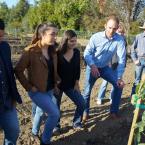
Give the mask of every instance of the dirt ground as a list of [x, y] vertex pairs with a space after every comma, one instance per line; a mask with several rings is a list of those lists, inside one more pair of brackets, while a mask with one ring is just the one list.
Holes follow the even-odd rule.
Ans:
[[[101, 80], [101, 79], [98, 80], [95, 85], [92, 91], [91, 100], [91, 107], [90, 116], [89, 120], [85, 123], [84, 124], [84, 130], [78, 131], [74, 131], [72, 128], [72, 121], [74, 113], [75, 106], [74, 105], [69, 99], [68, 97], [64, 96], [62, 101], [61, 108], [61, 120], [62, 132], [60, 135], [54, 136], [52, 138], [52, 145], [127, 145], [128, 138], [131, 124], [133, 115], [133, 107], [130, 103], [130, 99], [129, 97], [131, 90], [132, 85], [134, 78], [134, 65], [130, 62], [131, 63], [127, 63], [127, 67], [125, 73], [124, 78], [126, 85], [123, 92], [121, 104], [120, 109], [121, 118], [117, 120], [113, 120], [108, 117], [109, 113], [109, 108], [110, 106], [108, 97], [105, 98], [104, 101], [103, 105], [98, 106], [96, 103], [96, 98], [99, 86], [100, 86]], [[23, 99], [23, 105], [18, 105], [17, 108], [19, 117], [19, 121], [21, 130], [20, 136], [18, 140], [18, 145], [39, 145], [39, 140], [35, 139], [31, 136], [31, 130], [32, 126], [31, 119], [31, 102], [27, 94], [18, 82], [18, 88]], [[82, 92], [85, 79], [84, 81], [85, 75], [85, 69], [82, 69], [81, 77], [80, 82]], [[2, 141], [3, 137], [2, 130], [0, 133], [0, 145], [2, 145]], [[110, 88], [110, 84], [107, 90], [106, 96], [109, 96]], [[43, 128], [43, 124], [42, 123], [40, 134], [42, 133]]]

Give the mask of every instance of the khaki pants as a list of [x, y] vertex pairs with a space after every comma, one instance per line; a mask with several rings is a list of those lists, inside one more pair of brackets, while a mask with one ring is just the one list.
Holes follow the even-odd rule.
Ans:
[[142, 77], [142, 81], [145, 81], [145, 74], [143, 74]]

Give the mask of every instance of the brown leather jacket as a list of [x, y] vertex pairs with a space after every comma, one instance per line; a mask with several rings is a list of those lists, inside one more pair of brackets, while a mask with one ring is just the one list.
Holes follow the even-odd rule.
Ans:
[[[24, 53], [22, 55], [15, 68], [15, 73], [18, 79], [22, 85], [26, 90], [26, 91], [30, 91], [33, 85], [34, 86], [39, 90], [37, 91], [46, 92], [47, 90], [47, 82], [49, 78], [48, 77], [48, 73], [49, 69], [47, 65], [46, 59], [45, 58], [42, 54], [40, 42], [39, 40], [37, 43], [29, 46], [24, 49]], [[55, 83], [57, 80], [57, 67], [56, 69], [57, 61], [57, 55], [55, 54], [53, 56], [54, 68], [54, 72], [55, 72], [54, 76]], [[27, 73], [27, 77], [26, 74], [24, 73], [26, 69]]]

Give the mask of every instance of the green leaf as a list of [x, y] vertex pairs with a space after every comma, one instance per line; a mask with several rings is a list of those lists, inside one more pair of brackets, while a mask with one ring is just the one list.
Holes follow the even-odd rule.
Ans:
[[140, 133], [144, 131], [144, 126], [141, 126], [139, 129], [139, 131]]
[[136, 134], [137, 142], [139, 143], [141, 139], [141, 134], [139, 132]]

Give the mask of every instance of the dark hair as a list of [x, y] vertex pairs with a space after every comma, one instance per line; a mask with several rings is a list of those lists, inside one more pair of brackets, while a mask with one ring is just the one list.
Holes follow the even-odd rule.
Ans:
[[5, 24], [3, 20], [1, 18], [0, 21], [0, 30], [4, 30], [5, 28]]
[[74, 37], [77, 37], [77, 33], [76, 35], [75, 31], [71, 30], [66, 30], [64, 33], [63, 37], [58, 48], [58, 52], [62, 54], [65, 54], [67, 50], [68, 46], [68, 40]]
[[113, 15], [108, 16], [106, 20], [106, 24], [109, 20], [113, 20], [118, 23], [116, 24], [119, 24], [119, 19], [115, 14], [111, 14]]
[[52, 58], [55, 53], [56, 55], [56, 51], [58, 47], [58, 43], [56, 41], [54, 45], [47, 46], [50, 47], [48, 49], [48, 53], [51, 58]]
[[43, 23], [38, 25], [32, 38], [31, 44], [35, 44], [38, 40], [40, 40], [42, 35], [48, 30], [53, 27], [53, 28], [57, 28], [56, 25], [55, 25], [51, 23]]

